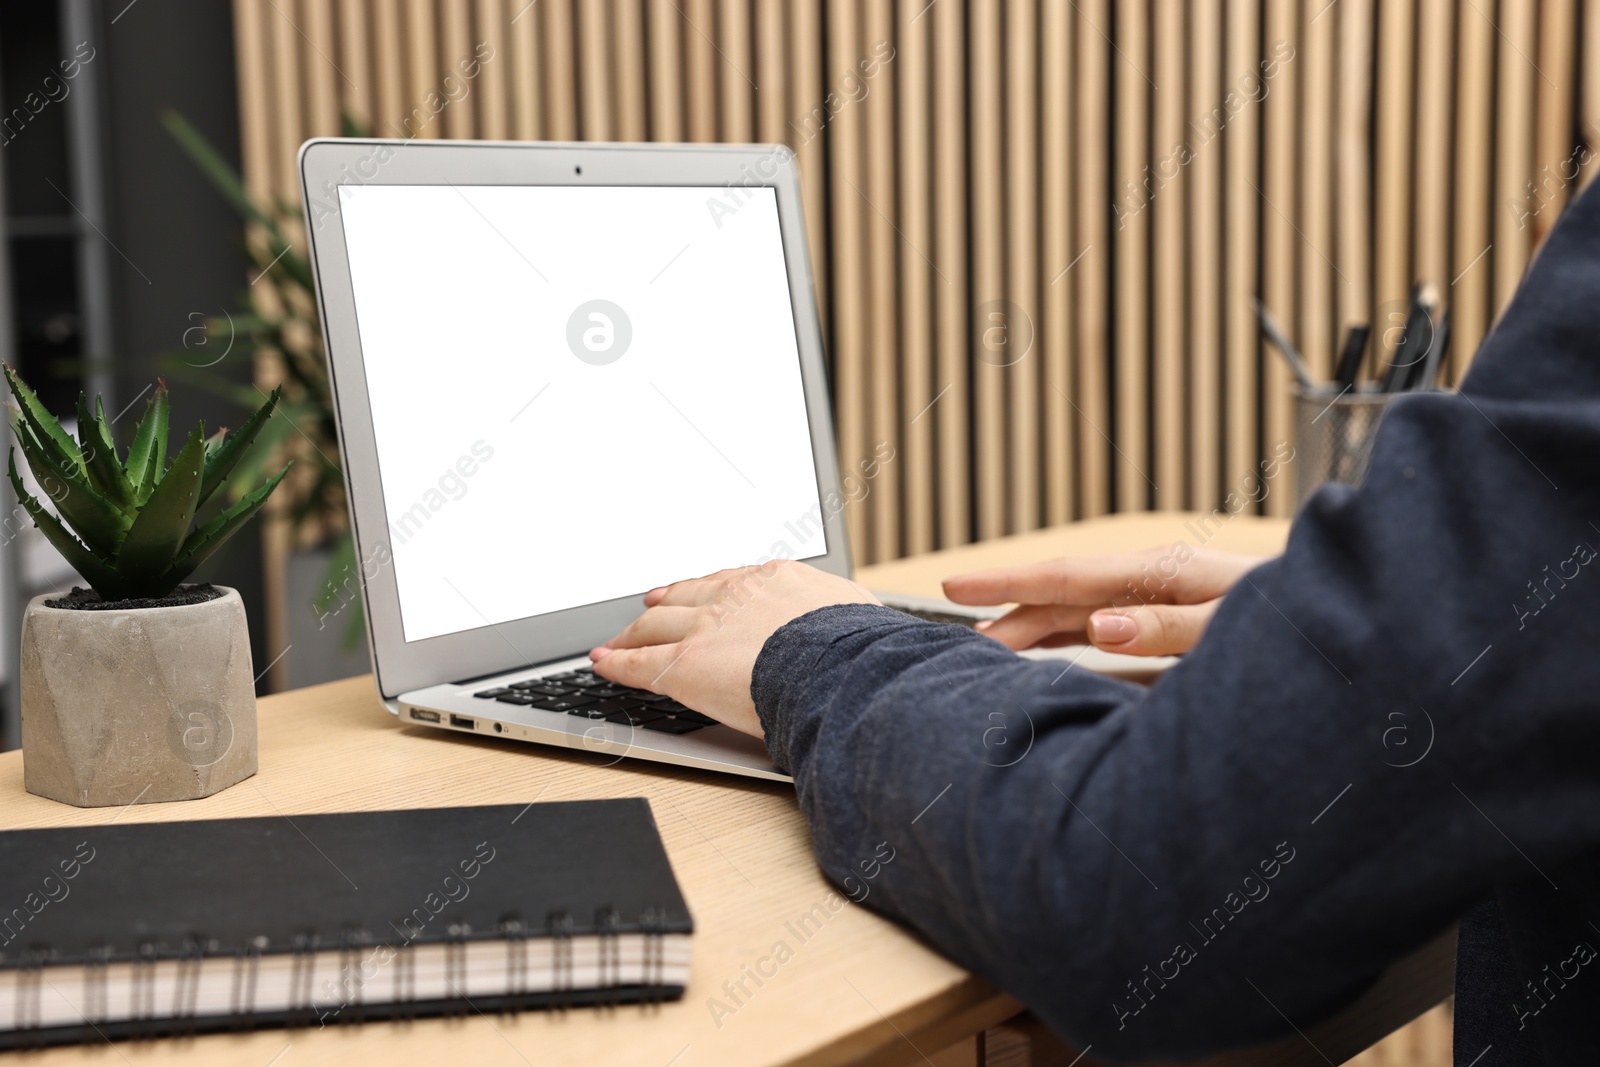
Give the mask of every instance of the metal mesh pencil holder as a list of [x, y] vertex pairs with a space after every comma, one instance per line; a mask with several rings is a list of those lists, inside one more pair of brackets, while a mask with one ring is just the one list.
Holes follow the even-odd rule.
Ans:
[[1380, 420], [1390, 401], [1401, 394], [1365, 388], [1340, 391], [1332, 385], [1308, 390], [1295, 385], [1291, 390], [1293, 395], [1297, 507], [1324, 481], [1358, 484], [1366, 473]]

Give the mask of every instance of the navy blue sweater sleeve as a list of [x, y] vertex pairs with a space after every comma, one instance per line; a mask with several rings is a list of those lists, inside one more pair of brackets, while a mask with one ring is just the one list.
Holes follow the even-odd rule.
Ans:
[[1592, 190], [1567, 211], [1459, 395], [1420, 395], [1398, 400], [1385, 420], [1365, 484], [1323, 487], [1295, 519], [1285, 554], [1251, 572], [1224, 601], [1200, 644], [1148, 689], [1016, 655], [982, 635], [872, 606], [825, 607], [789, 623], [767, 641], [751, 690], [775, 761], [792, 771], [821, 865], [852, 897], [912, 924], [945, 952], [1023, 1000], [1061, 1034], [1107, 1058], [1195, 1055], [1291, 1033], [1326, 1016], [1364, 989], [1382, 968], [1436, 935], [1494, 887], [1554, 873], [1600, 844], [1600, 558], [1600, 201]]

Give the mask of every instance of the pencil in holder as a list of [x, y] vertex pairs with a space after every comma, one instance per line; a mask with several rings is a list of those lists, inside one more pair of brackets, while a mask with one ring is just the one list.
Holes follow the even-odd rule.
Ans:
[[1366, 473], [1380, 420], [1390, 401], [1403, 394], [1379, 391], [1375, 388], [1353, 388], [1342, 391], [1333, 386], [1306, 389], [1297, 385], [1290, 389], [1293, 395], [1297, 508], [1321, 484], [1331, 481], [1354, 485], [1359, 483]]

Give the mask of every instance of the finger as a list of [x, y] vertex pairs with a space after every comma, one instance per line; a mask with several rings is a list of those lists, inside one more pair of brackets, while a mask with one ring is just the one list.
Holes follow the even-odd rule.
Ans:
[[1142, 553], [1092, 556], [1050, 560], [1010, 567], [990, 569], [952, 576], [943, 582], [945, 595], [954, 602], [973, 605], [1069, 603], [1074, 604], [1110, 604], [1114, 598], [1127, 598], [1143, 568], [1155, 566], [1158, 549]]
[[1207, 550], [1197, 550], [1180, 542], [1132, 553], [1060, 559], [953, 576], [945, 582], [945, 594], [955, 602], [972, 604], [1043, 603], [1119, 606], [1156, 603], [1199, 604], [1223, 595], [1242, 575], [1262, 562], [1261, 557]]
[[1066, 605], [1024, 605], [992, 621], [982, 632], [1014, 650], [1036, 647], [1051, 635], [1064, 632], [1083, 632], [1091, 609]]
[[[738, 595], [747, 594], [772, 576], [773, 569], [752, 566], [726, 569], [698, 578], [674, 583], [661, 590], [652, 590], [645, 603], [652, 606], [659, 604], [692, 607], [712, 603], [731, 591]], [[648, 598], [659, 592], [653, 601]]]
[[1066, 632], [1054, 634], [1042, 639], [1032, 647], [1039, 649], [1053, 649], [1067, 647], [1082, 646], [1090, 644], [1086, 630], [1080, 630], [1075, 632]]
[[637, 648], [613, 649], [602, 646], [591, 651], [594, 672], [603, 678], [633, 688], [649, 689], [666, 671], [680, 652], [678, 644], [661, 644]]
[[1188, 651], [1198, 642], [1220, 602], [1221, 598], [1196, 605], [1147, 605], [1131, 610], [1110, 609], [1096, 612], [1088, 619], [1088, 633], [1092, 643], [1104, 651], [1133, 655], [1155, 656], [1179, 654]]
[[676, 642], [681, 640], [688, 634], [696, 608], [660, 605], [648, 609], [608, 642], [605, 646], [613, 649], [632, 648]]
[[681, 581], [651, 591], [644, 596], [646, 605], [652, 607], [662, 605], [692, 607], [712, 602], [720, 595], [722, 584], [717, 574]]

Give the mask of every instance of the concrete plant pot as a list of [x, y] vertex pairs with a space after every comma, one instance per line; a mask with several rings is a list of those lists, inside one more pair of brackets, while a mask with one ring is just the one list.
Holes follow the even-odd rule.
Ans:
[[254, 679], [244, 607], [236, 590], [217, 586], [222, 595], [202, 602], [177, 605], [89, 610], [48, 606], [54, 595], [35, 597], [25, 610], [21, 641], [21, 723], [25, 789], [40, 796], [84, 807], [186, 800], [209, 796], [256, 773], [258, 756]]

